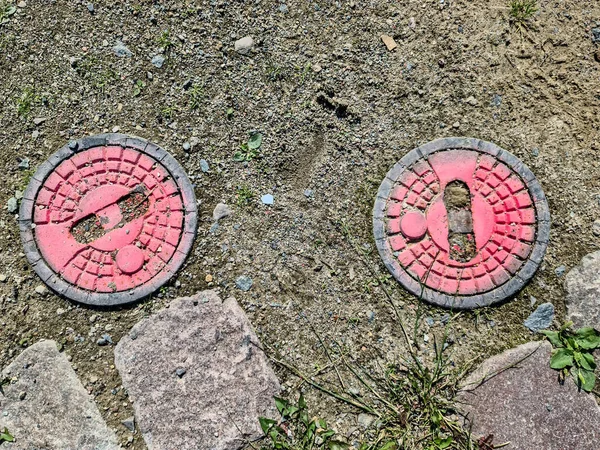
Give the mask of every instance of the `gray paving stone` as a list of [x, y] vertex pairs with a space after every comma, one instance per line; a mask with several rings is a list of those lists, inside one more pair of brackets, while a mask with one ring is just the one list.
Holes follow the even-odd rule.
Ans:
[[2, 443], [2, 450], [115, 450], [119, 448], [115, 434], [107, 426], [94, 403], [81, 383], [64, 354], [59, 353], [56, 342], [49, 340], [43, 340], [23, 351], [2, 373], [0, 379], [9, 378], [11, 383], [3, 387], [5, 395], [0, 394], [0, 430], [6, 427], [15, 438], [15, 443]]
[[600, 409], [592, 395], [579, 391], [571, 378], [561, 385], [558, 381], [557, 372], [549, 368], [551, 345], [546, 341], [525, 344], [488, 359], [469, 376], [459, 396], [462, 412], [467, 418], [467, 426], [472, 425], [472, 435], [476, 438], [493, 434], [493, 443], [497, 445], [509, 442], [503, 449], [510, 450], [566, 450], [597, 450], [600, 437]]
[[222, 302], [215, 291], [204, 291], [192, 297], [176, 299], [165, 309], [135, 325], [129, 334], [121, 339], [115, 350], [115, 362], [134, 407], [136, 423], [150, 450], [179, 449], [232, 450], [242, 448], [246, 441], [261, 436], [258, 416], [277, 417], [273, 407], [273, 396], [279, 392], [279, 384], [243, 311], [232, 297]]
[[567, 315], [567, 319], [573, 321], [575, 329], [585, 326], [591, 326], [600, 331], [600, 251], [585, 255], [580, 264], [569, 271], [565, 279]]

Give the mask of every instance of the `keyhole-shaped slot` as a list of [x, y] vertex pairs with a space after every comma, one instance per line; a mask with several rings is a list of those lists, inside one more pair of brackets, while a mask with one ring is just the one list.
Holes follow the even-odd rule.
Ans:
[[450, 259], [459, 262], [465, 263], [474, 258], [477, 252], [475, 237], [473, 230], [473, 221], [471, 205], [471, 195], [468, 187], [464, 182], [458, 181], [449, 182], [444, 191], [443, 198], [447, 213], [448, 221], [448, 240], [450, 252]]

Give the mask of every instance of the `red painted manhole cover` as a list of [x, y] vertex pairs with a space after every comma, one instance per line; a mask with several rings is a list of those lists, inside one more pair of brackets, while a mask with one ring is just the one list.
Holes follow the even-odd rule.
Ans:
[[181, 267], [193, 243], [197, 221], [196, 202], [193, 188], [182, 168], [172, 156], [159, 147], [142, 139], [116, 134], [104, 134], [85, 138], [69, 143], [40, 166], [26, 189], [20, 211], [20, 230], [27, 257], [42, 280], [58, 293], [78, 302], [96, 305], [115, 305], [136, 301], [159, 289]]
[[546, 199], [538, 182], [530, 170], [513, 155], [491, 143], [469, 138], [447, 138], [434, 141], [411, 151], [389, 171], [379, 189], [374, 208], [374, 232], [377, 246], [386, 266], [400, 283], [412, 293], [435, 305], [460, 309], [469, 309], [502, 301], [517, 293], [533, 275], [542, 261], [548, 242], [550, 226], [550, 215]]

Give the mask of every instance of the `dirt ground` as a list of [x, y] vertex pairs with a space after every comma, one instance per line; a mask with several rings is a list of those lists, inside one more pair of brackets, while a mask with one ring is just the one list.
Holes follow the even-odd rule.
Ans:
[[[329, 362], [324, 347], [335, 341], [361, 366], [383, 366], [407, 354], [402, 332], [380, 283], [384, 284], [411, 331], [416, 317], [421, 319], [416, 341], [424, 358], [432, 354], [433, 338], [445, 330], [440, 320], [449, 311], [423, 305], [390, 279], [373, 244], [371, 211], [376, 191], [387, 170], [410, 149], [439, 137], [470, 136], [494, 142], [522, 159], [538, 178], [547, 195], [552, 216], [551, 238], [544, 264], [533, 280], [516, 298], [500, 306], [462, 313], [448, 324], [451, 362], [477, 361], [534, 338], [522, 323], [532, 310], [531, 297], [556, 305], [556, 325], [565, 317], [560, 266], [570, 269], [600, 244], [591, 231], [592, 222], [600, 217], [600, 59], [591, 29], [600, 24], [600, 3], [586, 0], [542, 1], [529, 29], [510, 25], [507, 0], [240, 1], [96, 1], [91, 13], [85, 0], [30, 0], [0, 27], [0, 204], [0, 274], [6, 277], [0, 284], [0, 367], [4, 367], [25, 347], [45, 337], [60, 342], [107, 421], [128, 448], [145, 449], [143, 440], [120, 423], [134, 413], [113, 364], [112, 346], [97, 346], [101, 334], [110, 334], [115, 344], [139, 319], [168, 304], [170, 299], [217, 286], [223, 297], [234, 296], [245, 309], [270, 355], [284, 359], [309, 375]], [[156, 142], [175, 156], [195, 184], [200, 211], [197, 242], [182, 272], [153, 298], [123, 309], [103, 310], [80, 306], [36, 289], [41, 283], [22, 254], [16, 217], [3, 205], [26, 185], [34, 169], [69, 139], [116, 130]], [[355, 409], [304, 386], [309, 407], [352, 442], [362, 439]], [[264, 135], [257, 157], [241, 163], [233, 157], [254, 130]], [[281, 367], [275, 367], [288, 395], [295, 395], [299, 380]], [[254, 37], [255, 47], [247, 56], [234, 52], [234, 42], [245, 35]], [[214, 226], [211, 213], [218, 202], [227, 203], [235, 212]], [[254, 282], [248, 293], [235, 288], [235, 279], [243, 274]], [[389, 52], [380, 37], [383, 33], [394, 37], [399, 47]], [[133, 55], [119, 57], [112, 48], [121, 40]], [[334, 383], [338, 376], [328, 369], [317, 378]], [[150, 61], [158, 53], [167, 58], [159, 70]], [[263, 194], [274, 195], [272, 207], [260, 202]], [[363, 389], [354, 378], [347, 377], [348, 388]], [[29, 158], [29, 171], [17, 168], [22, 158]], [[208, 161], [209, 172], [202, 172], [200, 159]]]

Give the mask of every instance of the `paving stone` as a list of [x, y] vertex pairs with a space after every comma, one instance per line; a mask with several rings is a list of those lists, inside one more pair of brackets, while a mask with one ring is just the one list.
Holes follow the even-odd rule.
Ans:
[[[192, 297], [176, 299], [167, 308], [135, 325], [128, 336], [123, 337], [115, 349], [115, 362], [134, 407], [136, 423], [150, 450], [175, 449], [181, 450], [194, 449], [231, 450], [243, 447], [245, 442], [261, 435], [258, 416], [277, 416], [273, 408], [273, 396], [279, 392], [279, 384], [244, 313], [233, 297], [222, 302], [215, 291], [204, 291]], [[180, 377], [176, 371], [185, 368], [185, 374]]]
[[58, 352], [56, 341], [43, 340], [23, 351], [2, 373], [1, 378], [9, 378], [13, 381], [4, 387], [4, 396], [0, 395], [0, 430], [6, 427], [15, 438], [15, 443], [2, 443], [2, 450], [40, 450], [44, 449], [77, 450], [111, 450], [120, 448], [115, 435], [107, 426], [94, 403], [81, 383], [64, 354]]
[[600, 302], [597, 301], [600, 299], [600, 250], [585, 256], [579, 265], [573, 268], [567, 275], [565, 280], [567, 315], [568, 320], [573, 321], [575, 328], [579, 328], [583, 326], [592, 326], [600, 331]]
[[566, 450], [597, 450], [600, 437], [600, 409], [592, 396], [584, 392], [579, 392], [574, 382], [569, 378], [562, 386], [558, 381], [557, 372], [549, 368], [551, 345], [546, 341], [525, 344], [488, 359], [467, 378], [463, 391], [458, 394], [462, 411], [467, 417], [467, 426], [472, 425], [472, 435], [476, 438], [493, 434], [493, 443], [497, 445], [508, 442], [505, 450]]

